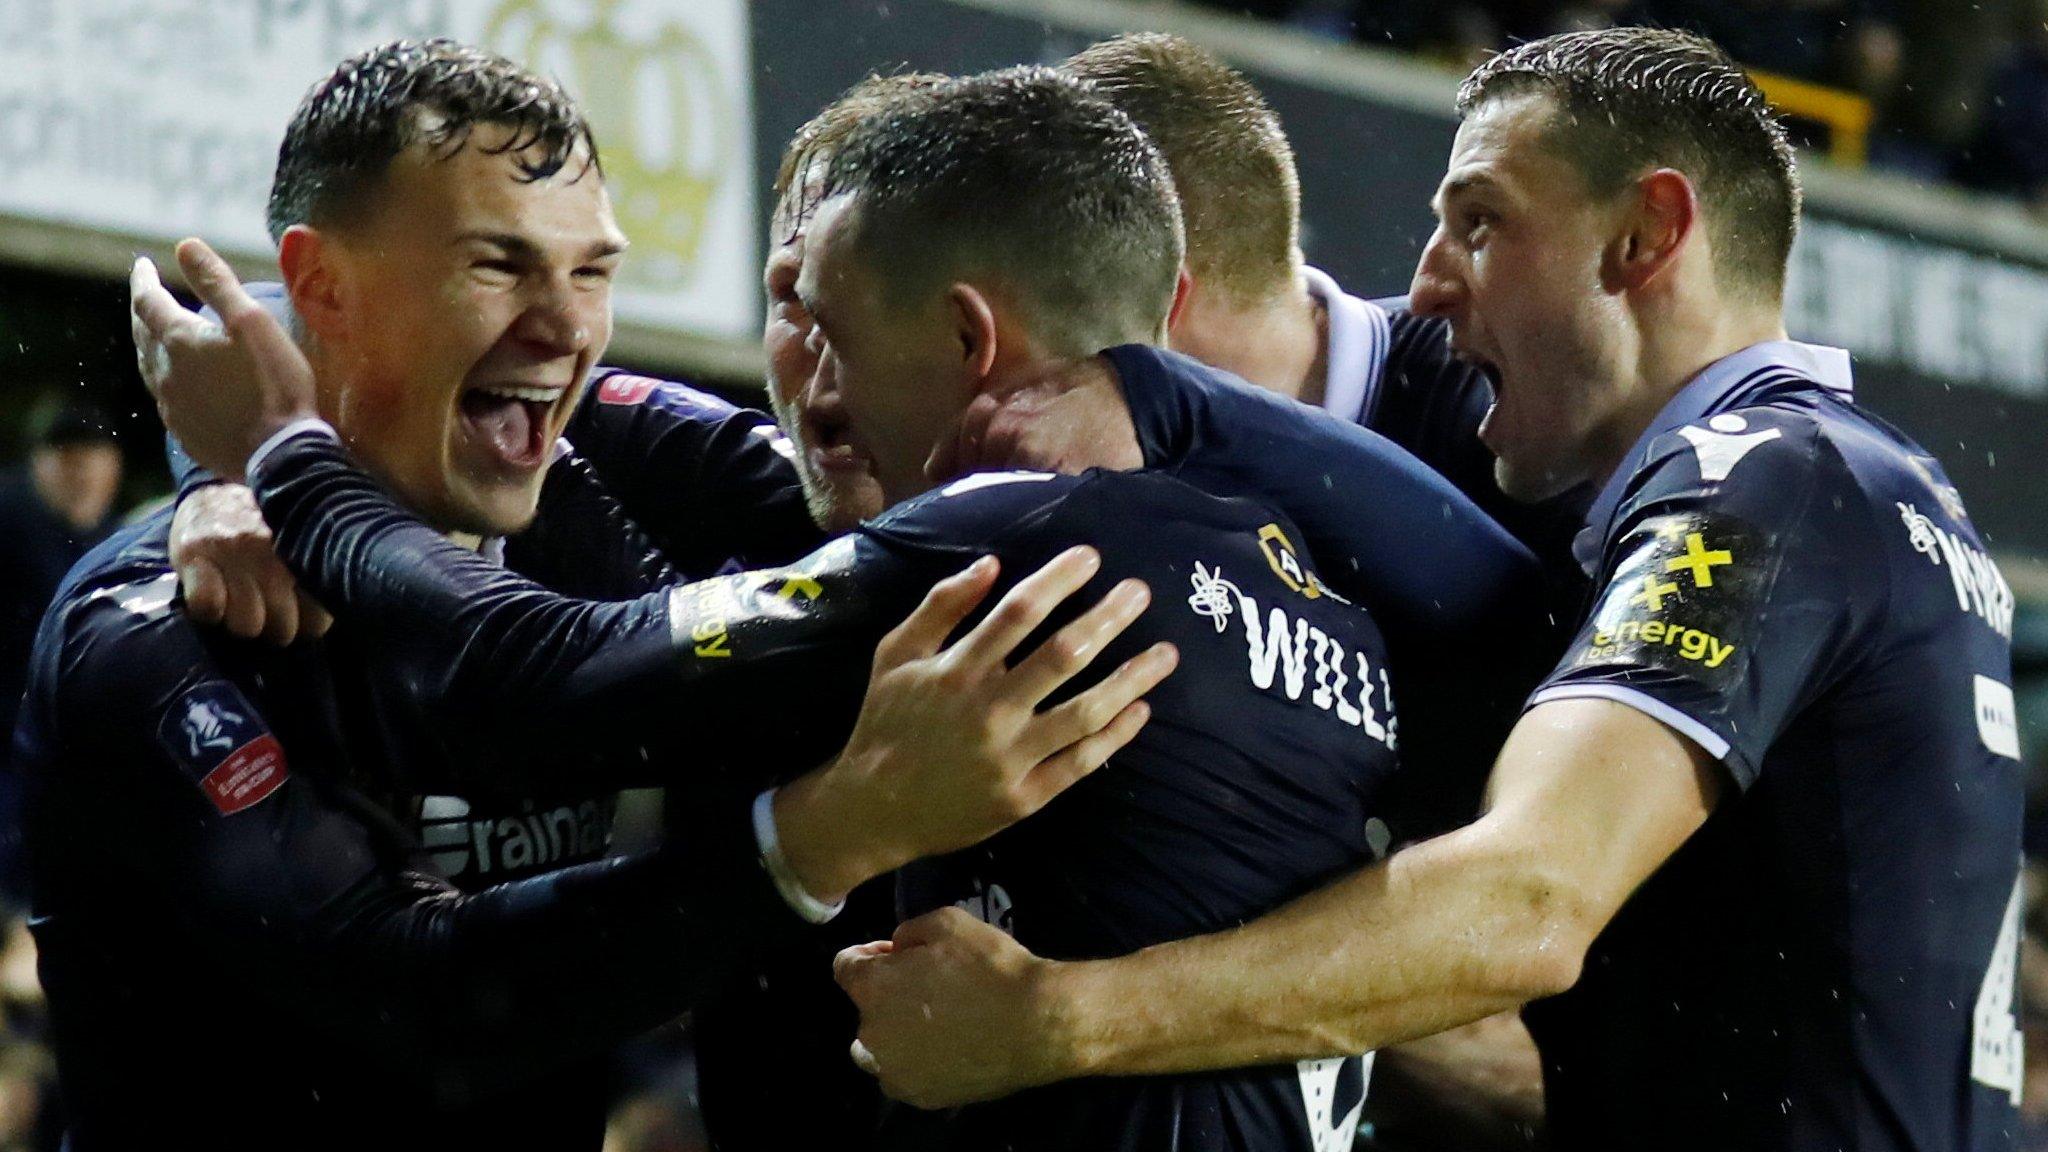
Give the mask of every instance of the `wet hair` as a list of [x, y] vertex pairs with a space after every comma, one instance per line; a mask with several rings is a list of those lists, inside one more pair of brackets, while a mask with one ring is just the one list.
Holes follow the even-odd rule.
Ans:
[[[864, 119], [906, 95], [929, 90], [949, 78], [939, 73], [903, 73], [887, 75], [871, 75], [853, 85], [797, 130], [782, 152], [771, 194], [775, 219], [793, 230], [801, 221], [806, 204], [805, 185], [822, 174], [823, 163]], [[809, 179], [799, 179], [799, 173], [807, 174]]]
[[1796, 233], [1801, 197], [1794, 156], [1784, 130], [1756, 84], [1715, 43], [1691, 33], [1651, 28], [1617, 28], [1557, 35], [1517, 46], [1488, 60], [1465, 79], [1456, 98], [1459, 113], [1466, 116], [1489, 101], [1532, 92], [1550, 97], [1557, 105], [1548, 137], [1582, 174], [1594, 195], [1611, 195], [1657, 166], [1685, 173], [1695, 187], [1725, 282], [1775, 300], [1781, 298], [1787, 260]]
[[602, 171], [592, 130], [574, 100], [557, 85], [498, 55], [446, 38], [391, 41], [352, 56], [309, 90], [294, 114], [281, 145], [266, 214], [274, 242], [296, 224], [335, 225], [358, 220], [393, 159], [409, 147], [421, 143], [444, 157], [457, 154], [469, 141], [477, 125], [502, 125], [512, 132], [487, 151], [511, 156], [523, 180], [542, 181], [561, 171], [582, 146], [586, 170]]
[[1085, 81], [1137, 122], [1165, 157], [1180, 197], [1189, 269], [1199, 283], [1216, 288], [1243, 304], [1262, 303], [1293, 287], [1298, 277], [1300, 191], [1294, 155], [1276, 114], [1247, 79], [1210, 52], [1176, 35], [1138, 32], [1099, 42], [1065, 60], [1060, 69]]
[[1172, 302], [1183, 252], [1180, 213], [1167, 164], [1131, 118], [1071, 76], [1036, 66], [1010, 68], [946, 81], [899, 96], [855, 125], [826, 164], [819, 197], [852, 196], [851, 241], [865, 266], [884, 270], [885, 294], [900, 299], [936, 284], [968, 279], [997, 286], [1032, 320], [1034, 337], [1064, 355], [1089, 354], [1114, 344], [1157, 340]]

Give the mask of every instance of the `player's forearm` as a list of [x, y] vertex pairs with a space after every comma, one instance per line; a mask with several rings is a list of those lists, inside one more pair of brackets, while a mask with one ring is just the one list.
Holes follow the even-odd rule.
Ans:
[[1164, 944], [1124, 958], [1062, 967], [1050, 1016], [1062, 1022], [1063, 1052], [1073, 1074], [1154, 1074], [1357, 1054], [1475, 1020], [1571, 986], [1599, 917], [1537, 853], [1483, 824], [1413, 848], [1231, 932]]
[[573, 727], [578, 718], [605, 719], [616, 728], [658, 727], [674, 717], [656, 713], [674, 700], [677, 665], [664, 592], [614, 604], [580, 601], [554, 594], [449, 541], [396, 502], [328, 437], [309, 434], [294, 437], [275, 449], [251, 478], [280, 556], [318, 600], [355, 620], [422, 703], [447, 720], [528, 740]]

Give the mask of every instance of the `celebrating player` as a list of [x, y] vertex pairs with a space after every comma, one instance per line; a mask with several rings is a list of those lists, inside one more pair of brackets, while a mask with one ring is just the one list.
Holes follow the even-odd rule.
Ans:
[[[1071, 1076], [1149, 1074], [1363, 1050], [1521, 1004], [1544, 1055], [1551, 1134], [1560, 1147], [1985, 1149], [2012, 1146], [2021, 1065], [2014, 999], [2021, 783], [2009, 701], [2012, 596], [1935, 460], [1853, 403], [1846, 353], [1787, 342], [1780, 309], [1799, 196], [1792, 154], [1755, 85], [1712, 44], [1674, 32], [1618, 30], [1551, 37], [1502, 54], [1472, 73], [1460, 92], [1461, 127], [1435, 205], [1441, 221], [1419, 263], [1410, 304], [1450, 322], [1454, 347], [1499, 382], [1483, 434], [1507, 494], [1539, 500], [1588, 481], [1600, 487], [1576, 552], [1600, 590], [1573, 643], [1500, 754], [1485, 816], [1236, 930], [1089, 964], [1048, 962], [956, 915], [906, 926], [917, 946], [848, 957], [842, 980], [863, 1010], [862, 1040], [886, 1089], [926, 1105], [980, 1099]], [[1220, 389], [1128, 397], [1145, 460], [1164, 465], [1265, 434], [1271, 408]], [[1033, 418], [1115, 424], [1125, 397], [1089, 388], [1033, 397]], [[1315, 459], [1269, 460], [1267, 485], [1294, 486]]]

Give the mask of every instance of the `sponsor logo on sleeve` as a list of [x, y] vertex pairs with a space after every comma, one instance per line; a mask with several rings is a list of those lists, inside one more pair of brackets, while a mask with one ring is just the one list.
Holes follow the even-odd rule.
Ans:
[[159, 740], [173, 758], [192, 774], [204, 794], [222, 815], [232, 815], [252, 807], [273, 794], [289, 776], [283, 749], [238, 688], [224, 680], [204, 682], [188, 690], [165, 714], [159, 730]]
[[117, 606], [133, 615], [150, 621], [168, 615], [178, 587], [177, 576], [173, 573], [165, 573], [157, 577], [97, 590], [87, 597], [88, 601], [106, 599], [113, 601]]
[[597, 398], [600, 403], [609, 405], [632, 406], [643, 404], [656, 389], [660, 382], [656, 379], [623, 373], [618, 373], [607, 377], [600, 385], [597, 392]]
[[723, 576], [674, 587], [669, 596], [670, 635], [677, 651], [688, 650], [699, 659], [724, 659], [734, 655], [732, 636], [737, 624], [753, 621], [796, 621], [815, 616], [828, 605], [827, 584], [851, 570], [858, 549], [852, 536], [833, 541], [796, 564], [783, 568]]
[[1383, 666], [1375, 668], [1365, 652], [1351, 652], [1336, 638], [1278, 606], [1265, 608], [1217, 569], [1198, 562], [1190, 579], [1192, 591], [1186, 602], [1194, 613], [1212, 622], [1218, 636], [1228, 631], [1232, 618], [1239, 620], [1247, 647], [1250, 679], [1255, 687], [1291, 701], [1303, 700], [1392, 750], [1397, 747], [1397, 728], [1389, 675]]
[[771, 449], [784, 458], [793, 461], [797, 458], [794, 443], [774, 424], [760, 424], [749, 430], [749, 434], [767, 441]]
[[2012, 589], [1990, 557], [1919, 511], [1915, 504], [1900, 502], [1896, 504], [1908, 535], [1908, 543], [1916, 553], [1926, 557], [1932, 566], [1947, 568], [1960, 611], [1978, 616], [2002, 638], [2011, 639], [2016, 600]]
[[1694, 513], [1655, 517], [1638, 526], [1624, 542], [1624, 551], [1572, 656], [1573, 667], [1614, 664], [1657, 667], [1719, 686], [1732, 678], [1740, 662], [1736, 659], [1759, 604], [1761, 581], [1756, 570], [1759, 548], [1747, 528], [1729, 519]]

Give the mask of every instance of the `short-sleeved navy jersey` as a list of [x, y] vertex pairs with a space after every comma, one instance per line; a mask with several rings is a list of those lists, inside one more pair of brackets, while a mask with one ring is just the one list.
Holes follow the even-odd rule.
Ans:
[[[1370, 803], [1395, 766], [1394, 684], [1374, 621], [1317, 578], [1288, 520], [1256, 503], [1210, 497], [1168, 478], [1137, 473], [972, 475], [905, 506], [788, 568], [702, 581], [624, 604], [573, 602], [507, 578], [404, 516], [328, 442], [308, 435], [285, 443], [260, 470], [256, 485], [284, 555], [319, 594], [402, 649], [401, 663], [440, 661], [436, 683], [454, 700], [499, 700], [571, 721], [597, 705], [614, 732], [646, 741], [655, 754], [738, 755], [734, 765], [764, 781], [804, 771], [841, 742], [857, 708], [875, 644], [937, 580], [988, 552], [1002, 558], [1006, 582], [1023, 577], [1073, 542], [1096, 544], [1105, 562], [1084, 601], [1131, 575], [1148, 580], [1156, 599], [1138, 623], [1097, 659], [1102, 674], [1159, 638], [1179, 644], [1182, 667], [1152, 695], [1153, 721], [1113, 763], [992, 844], [976, 868], [986, 890], [1002, 889], [1019, 938], [1051, 955], [1103, 955], [1238, 924], [1371, 858]], [[963, 1115], [957, 1138], [987, 1114], [1024, 1147], [1324, 1148], [1364, 1094], [1362, 1059], [1199, 1076], [1077, 1084]], [[720, 749], [717, 733], [774, 725], [781, 767], [762, 761], [758, 742]], [[543, 657], [522, 668], [483, 657], [512, 638]]]
[[2022, 786], [2009, 677], [2013, 597], [1938, 464], [1914, 443], [1852, 404], [1846, 353], [1781, 342], [1756, 346], [1709, 367], [1658, 416], [1595, 505], [1581, 551], [1601, 591], [1566, 656], [1531, 702], [1591, 696], [1635, 706], [1692, 739], [1723, 765], [1733, 786], [1706, 825], [1636, 893], [1594, 945], [1577, 988], [1525, 1011], [1544, 1056], [1552, 1132], [1563, 1147], [1966, 1150], [2012, 1147], [2022, 1064], [2014, 1007]]

